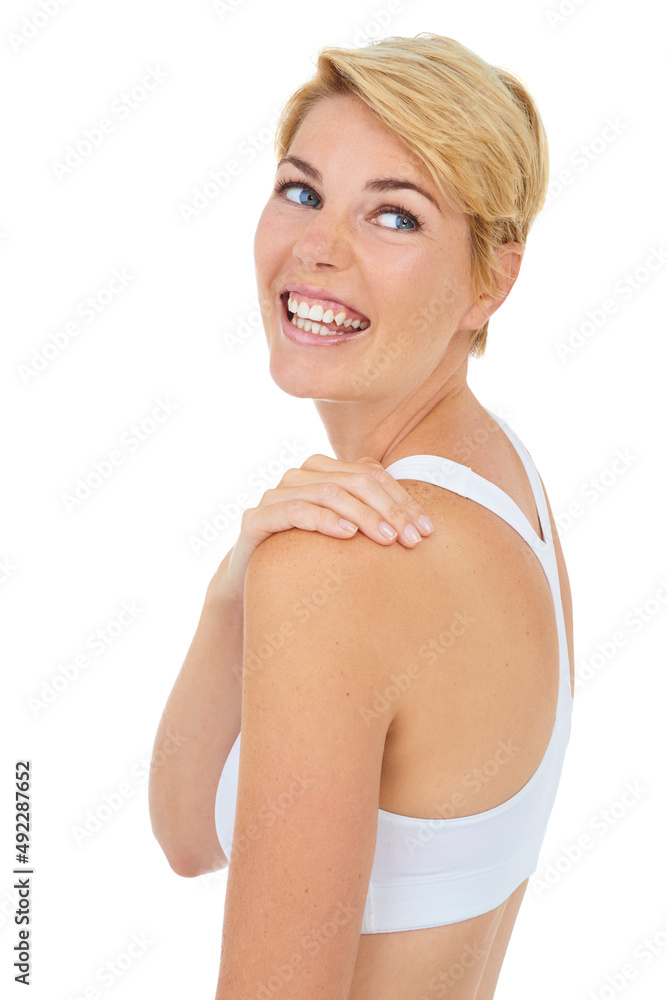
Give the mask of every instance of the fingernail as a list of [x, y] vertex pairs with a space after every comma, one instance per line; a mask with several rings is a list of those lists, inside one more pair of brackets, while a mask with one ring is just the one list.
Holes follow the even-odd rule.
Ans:
[[339, 524], [345, 531], [353, 532], [357, 530], [358, 526], [343, 518], [339, 518]]
[[397, 532], [393, 528], [393, 527], [386, 522], [382, 520], [379, 524], [379, 529], [385, 537], [394, 539], [397, 535]]
[[434, 527], [426, 515], [423, 514], [418, 517], [417, 522], [423, 529], [429, 532], [434, 530]]
[[421, 536], [413, 524], [407, 524], [405, 528], [405, 534], [408, 539], [413, 542], [417, 542], [421, 540]]

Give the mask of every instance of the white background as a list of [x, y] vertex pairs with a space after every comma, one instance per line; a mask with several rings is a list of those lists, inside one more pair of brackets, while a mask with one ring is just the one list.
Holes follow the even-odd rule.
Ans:
[[[46, 18], [37, 2], [4, 0], [1, 15], [0, 209], [2, 476], [0, 535], [3, 704], [0, 860], [0, 978], [12, 980], [14, 928], [12, 780], [15, 760], [30, 758], [33, 770], [33, 999], [90, 996], [211, 998], [215, 992], [226, 874], [188, 880], [173, 874], [151, 832], [147, 808], [147, 766], [158, 721], [195, 629], [208, 580], [238, 535], [238, 515], [196, 554], [191, 540], [267, 466], [266, 488], [313, 452], [332, 453], [311, 401], [287, 397], [272, 383], [257, 308], [251, 241], [273, 180], [272, 122], [285, 99], [313, 73], [316, 51], [327, 44], [360, 45], [374, 37], [433, 31], [453, 38], [521, 76], [538, 103], [550, 139], [552, 195], [531, 233], [520, 282], [491, 323], [486, 357], [469, 363], [469, 383], [483, 404], [506, 418], [531, 451], [561, 522], [561, 536], [573, 588], [578, 684], [570, 749], [543, 852], [519, 916], [498, 987], [497, 1000], [662, 997], [667, 980], [664, 743], [664, 629], [667, 571], [664, 527], [664, 267], [653, 253], [667, 250], [664, 205], [664, 41], [651, 1], [583, 0], [558, 2], [397, 3], [348, 1], [291, 6], [267, 0], [237, 0], [234, 5], [147, 0], [73, 0]], [[106, 116], [114, 130], [60, 180], [53, 166]], [[187, 223], [181, 209], [232, 158], [241, 171]], [[119, 447], [125, 460], [85, 499], [68, 508], [64, 496]], [[136, 618], [99, 654], [87, 642], [97, 628], [113, 629], [124, 601]], [[98, 970], [125, 954], [134, 934], [146, 947], [119, 979]], [[132, 428], [148, 417], [162, 399], [173, 411], [134, 448]], [[154, 88], [123, 118], [117, 103], [151, 71]], [[77, 832], [106, 799], [122, 804], [88, 837]], [[126, 287], [103, 304], [113, 269], [128, 275]], [[62, 347], [49, 349], [41, 372], [29, 368], [60, 331]], [[89, 295], [101, 309], [91, 323], [78, 310]], [[62, 669], [84, 652], [89, 664], [67, 679]], [[285, 442], [295, 442], [302, 457], [280, 464]], [[575, 844], [584, 833], [592, 844], [575, 862]], [[559, 356], [577, 327], [582, 346]], [[627, 781], [641, 790], [620, 805]], [[568, 524], [563, 516], [574, 501], [581, 513]], [[75, 320], [79, 333], [67, 341], [61, 332]], [[639, 605], [647, 621], [631, 625]]]

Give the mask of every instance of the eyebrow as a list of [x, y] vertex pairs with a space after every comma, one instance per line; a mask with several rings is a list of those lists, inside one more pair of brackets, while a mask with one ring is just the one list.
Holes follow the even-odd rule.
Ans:
[[[406, 179], [387, 177], [380, 177], [369, 181], [364, 185], [364, 190], [379, 192], [401, 189], [413, 190], [429, 200], [440, 213], [441, 210], [436, 200], [429, 192], [419, 185]], [[295, 156], [288, 154], [279, 161], [276, 171], [285, 163], [291, 163], [318, 183], [322, 184], [323, 180], [321, 173], [316, 168], [306, 161]]]

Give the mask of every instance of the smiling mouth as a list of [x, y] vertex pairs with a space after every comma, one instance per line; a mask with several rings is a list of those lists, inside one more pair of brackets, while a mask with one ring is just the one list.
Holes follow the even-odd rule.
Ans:
[[[290, 311], [288, 304], [291, 294], [287, 292], [280, 296], [288, 320], [297, 328], [323, 337], [330, 336], [342, 337], [360, 333], [367, 329], [371, 325], [369, 320], [361, 322], [357, 320], [353, 321], [348, 319], [339, 325], [332, 321], [325, 323], [298, 316], [295, 312]], [[344, 312], [342, 305], [339, 311]], [[352, 325], [356, 322], [357, 326]]]

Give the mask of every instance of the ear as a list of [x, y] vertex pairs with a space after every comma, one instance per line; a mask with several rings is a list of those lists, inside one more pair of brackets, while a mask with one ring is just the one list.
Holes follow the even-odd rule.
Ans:
[[521, 244], [513, 242], [494, 248], [494, 254], [496, 258], [496, 278], [499, 290], [496, 294], [482, 294], [475, 303], [462, 318], [460, 329], [469, 330], [479, 330], [506, 299], [509, 294], [518, 275], [522, 261], [525, 247]]

